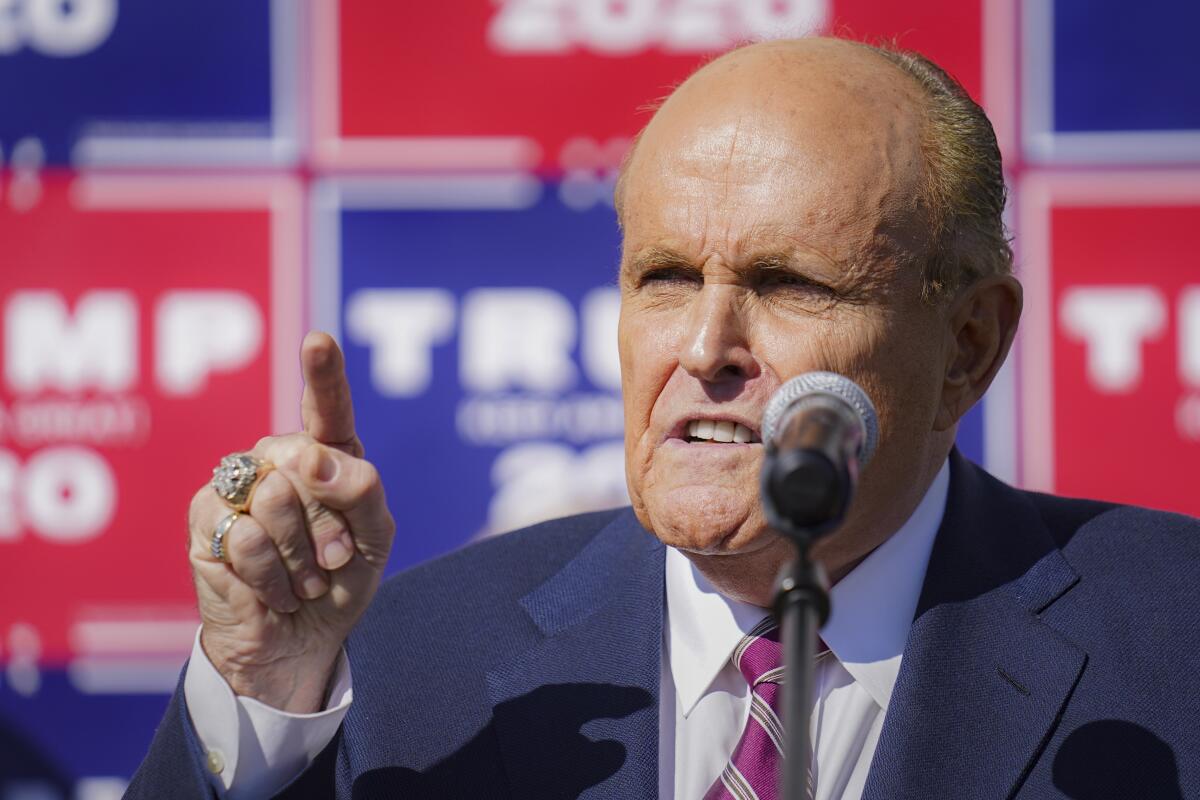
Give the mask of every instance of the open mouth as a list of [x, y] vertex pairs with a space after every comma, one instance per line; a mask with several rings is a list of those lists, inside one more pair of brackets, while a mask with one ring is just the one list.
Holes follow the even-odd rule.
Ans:
[[727, 420], [698, 419], [689, 421], [685, 427], [683, 439], [690, 443], [731, 443], [744, 444], [757, 443], [761, 441], [757, 433], [744, 425]]

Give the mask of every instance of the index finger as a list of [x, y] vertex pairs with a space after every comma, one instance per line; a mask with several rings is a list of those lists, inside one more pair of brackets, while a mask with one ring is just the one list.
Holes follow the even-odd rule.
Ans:
[[301, 407], [304, 431], [317, 441], [337, 448], [354, 456], [361, 457], [363, 449], [355, 431], [354, 416], [349, 385], [345, 372], [343, 356], [337, 344], [328, 333], [313, 331], [306, 336], [301, 348], [301, 365], [305, 385]]

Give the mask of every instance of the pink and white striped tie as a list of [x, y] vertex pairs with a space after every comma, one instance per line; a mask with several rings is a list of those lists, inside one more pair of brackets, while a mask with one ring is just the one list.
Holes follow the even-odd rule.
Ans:
[[[718, 779], [704, 796], [704, 800], [779, 800], [781, 793], [779, 785], [780, 769], [786, 746], [779, 710], [782, 703], [783, 660], [778, 628], [773, 618], [767, 617], [742, 639], [733, 653], [732, 660], [749, 684], [751, 691], [751, 706], [745, 729], [728, 763]], [[811, 784], [807, 795], [812, 796]]]

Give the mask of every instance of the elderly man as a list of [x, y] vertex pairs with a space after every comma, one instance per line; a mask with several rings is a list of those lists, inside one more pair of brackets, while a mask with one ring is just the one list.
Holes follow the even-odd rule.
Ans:
[[1200, 782], [1196, 568], [1200, 530], [1189, 518], [1018, 492], [995, 481], [952, 450], [957, 422], [986, 389], [1008, 353], [1022, 303], [1001, 221], [1005, 193], [996, 141], [983, 113], [950, 78], [926, 60], [836, 39], [754, 44], [711, 62], [673, 92], [638, 139], [616, 193], [624, 235], [620, 332], [628, 482], [633, 508], [554, 521], [477, 545], [379, 584], [394, 528], [376, 472], [362, 457], [338, 350], [324, 335], [304, 342], [304, 433], [261, 440], [250, 455], [274, 464], [247, 502], [232, 475], [228, 503], [205, 486], [191, 507], [192, 560], [203, 624], [192, 660], [129, 796], [498, 797], [775, 797], [782, 733], [778, 716], [778, 646], [765, 610], [791, 546], [767, 528], [759, 508], [759, 426], [766, 398], [790, 376], [816, 369], [840, 372], [864, 386], [879, 410], [880, 444], [844, 526], [814, 551], [833, 581], [833, 612], [816, 666], [812, 769], [816, 798], [1175, 797]]

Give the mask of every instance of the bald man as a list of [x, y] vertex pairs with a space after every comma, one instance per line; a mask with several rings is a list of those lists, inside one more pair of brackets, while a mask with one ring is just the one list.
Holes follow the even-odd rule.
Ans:
[[815, 798], [1177, 797], [1200, 782], [1196, 521], [1184, 517], [1016, 492], [965, 461], [953, 450], [957, 423], [986, 390], [1009, 351], [1022, 305], [1001, 218], [1005, 193], [996, 141], [984, 114], [946, 74], [921, 57], [828, 38], [762, 43], [734, 51], [696, 71], [656, 112], [625, 165], [616, 196], [623, 233], [619, 342], [625, 411], [626, 470], [632, 508], [553, 521], [474, 546], [379, 584], [394, 527], [377, 474], [361, 456], [339, 352], [329, 338], [312, 334], [303, 346], [305, 432], [260, 440], [250, 457], [275, 464], [247, 501], [202, 488], [191, 503], [192, 561], [203, 624], [183, 681], [129, 794], [134, 797], [629, 797], [774, 798], [784, 735], [778, 715], [778, 647], [767, 612], [777, 573], [793, 554], [763, 521], [758, 492], [762, 407], [783, 381], [810, 370], [839, 371], [864, 387], [879, 410], [880, 442], [845, 524], [814, 551], [833, 581], [833, 611], [816, 665], [811, 771]]

